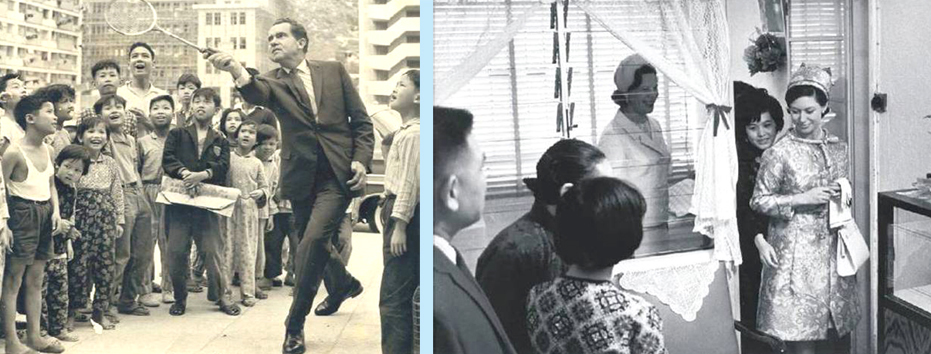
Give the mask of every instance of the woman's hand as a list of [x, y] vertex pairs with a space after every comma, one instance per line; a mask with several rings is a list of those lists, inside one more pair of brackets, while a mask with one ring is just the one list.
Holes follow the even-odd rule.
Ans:
[[837, 189], [833, 186], [817, 187], [813, 188], [803, 193], [795, 195], [793, 199], [795, 205], [803, 206], [806, 205], [820, 205], [825, 204], [837, 193], [838, 187]]
[[774, 268], [778, 268], [779, 264], [777, 254], [775, 250], [765, 239], [762, 234], [758, 234], [754, 240], [756, 246], [759, 252], [761, 261], [768, 266]]

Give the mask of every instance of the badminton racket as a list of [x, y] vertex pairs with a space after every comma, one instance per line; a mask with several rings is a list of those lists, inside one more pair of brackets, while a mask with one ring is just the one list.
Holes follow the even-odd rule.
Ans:
[[128, 36], [139, 36], [154, 30], [161, 32], [191, 47], [208, 56], [218, 51], [208, 47], [202, 47], [166, 30], [158, 25], [158, 17], [154, 6], [148, 0], [111, 0], [105, 13], [105, 20], [108, 26], [118, 33]]

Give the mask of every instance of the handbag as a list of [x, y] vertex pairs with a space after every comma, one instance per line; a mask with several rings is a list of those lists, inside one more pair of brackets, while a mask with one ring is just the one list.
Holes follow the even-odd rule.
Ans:
[[838, 239], [837, 246], [837, 271], [840, 276], [850, 276], [855, 275], [859, 267], [863, 265], [870, 256], [869, 248], [862, 236], [860, 231], [855, 222], [850, 221], [837, 230]]

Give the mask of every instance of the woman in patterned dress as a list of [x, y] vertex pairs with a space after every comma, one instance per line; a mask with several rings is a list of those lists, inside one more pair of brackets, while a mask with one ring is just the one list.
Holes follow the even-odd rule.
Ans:
[[83, 119], [77, 130], [76, 142], [90, 149], [91, 161], [88, 172], [77, 184], [76, 204], [74, 214], [77, 229], [81, 232], [82, 237], [73, 242], [75, 257], [69, 264], [69, 316], [74, 318], [74, 312], [86, 306], [92, 285], [96, 287], [93, 303], [92, 320], [108, 330], [114, 328], [113, 319], [105, 315], [109, 307], [109, 296], [114, 274], [114, 243], [116, 238], [122, 236], [122, 226], [124, 222], [124, 204], [121, 180], [117, 163], [114, 159], [101, 153], [101, 150], [109, 140], [108, 122], [96, 116]]
[[848, 177], [848, 158], [847, 145], [823, 129], [831, 84], [829, 71], [817, 67], [803, 65], [792, 77], [786, 95], [789, 113], [794, 125], [785, 136], [764, 153], [751, 204], [753, 209], [770, 217], [769, 229], [764, 241], [758, 243], [762, 255], [775, 251], [775, 261], [766, 263], [763, 269], [757, 320], [758, 329], [788, 342], [793, 353], [824, 353], [834, 349], [822, 347], [849, 347], [849, 333], [856, 327], [859, 317], [856, 277], [840, 277], [836, 270], [837, 233], [829, 229], [827, 202], [840, 191], [837, 179]]
[[269, 196], [263, 163], [254, 156], [253, 149], [256, 143], [256, 136], [257, 124], [252, 121], [246, 121], [239, 125], [233, 136], [238, 142], [230, 155], [229, 187], [240, 189], [241, 195], [235, 205], [233, 213], [227, 220], [228, 249], [226, 263], [228, 267], [227, 279], [232, 279], [232, 273], [238, 273], [241, 286], [242, 303], [246, 306], [255, 306], [257, 294], [256, 290], [255, 273], [258, 243], [260, 239], [260, 233], [265, 232], [259, 222], [260, 210], [255, 200]]
[[557, 206], [555, 243], [557, 255], [569, 266], [564, 274], [551, 281], [534, 286], [527, 299], [527, 326], [534, 351], [538, 353], [615, 353], [619, 354], [666, 353], [662, 331], [662, 321], [655, 307], [639, 296], [627, 292], [609, 280], [615, 264], [633, 255], [643, 237], [643, 223], [647, 202], [636, 188], [618, 179], [609, 177], [597, 177], [583, 180], [565, 190]]

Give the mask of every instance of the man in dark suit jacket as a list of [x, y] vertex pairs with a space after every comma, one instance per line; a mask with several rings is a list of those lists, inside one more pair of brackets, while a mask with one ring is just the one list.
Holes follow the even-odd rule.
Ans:
[[278, 69], [256, 76], [249, 75], [231, 54], [220, 52], [211, 55], [207, 58], [217, 69], [230, 72], [245, 101], [271, 109], [278, 119], [282, 136], [280, 187], [281, 198], [291, 201], [297, 230], [303, 230], [295, 264], [296, 281], [291, 308], [286, 323], [284, 353], [304, 353], [304, 324], [326, 268], [337, 284], [336, 289], [318, 309], [318, 313], [326, 315], [336, 311], [344, 299], [357, 296], [362, 290], [361, 284], [347, 272], [332, 242], [352, 197], [363, 192], [367, 170], [371, 163], [374, 145], [373, 125], [346, 69], [338, 62], [313, 61], [305, 59], [308, 45], [307, 33], [303, 26], [291, 19], [278, 19], [267, 32], [271, 60], [281, 65]]
[[434, 107], [434, 306], [434, 353], [454, 354], [463, 353], [489, 354], [502, 353], [511, 354], [515, 352], [493, 308], [460, 255], [449, 243], [456, 233], [478, 221], [482, 214], [486, 184], [484, 174], [484, 155], [471, 132], [473, 116], [469, 112], [457, 109]]

